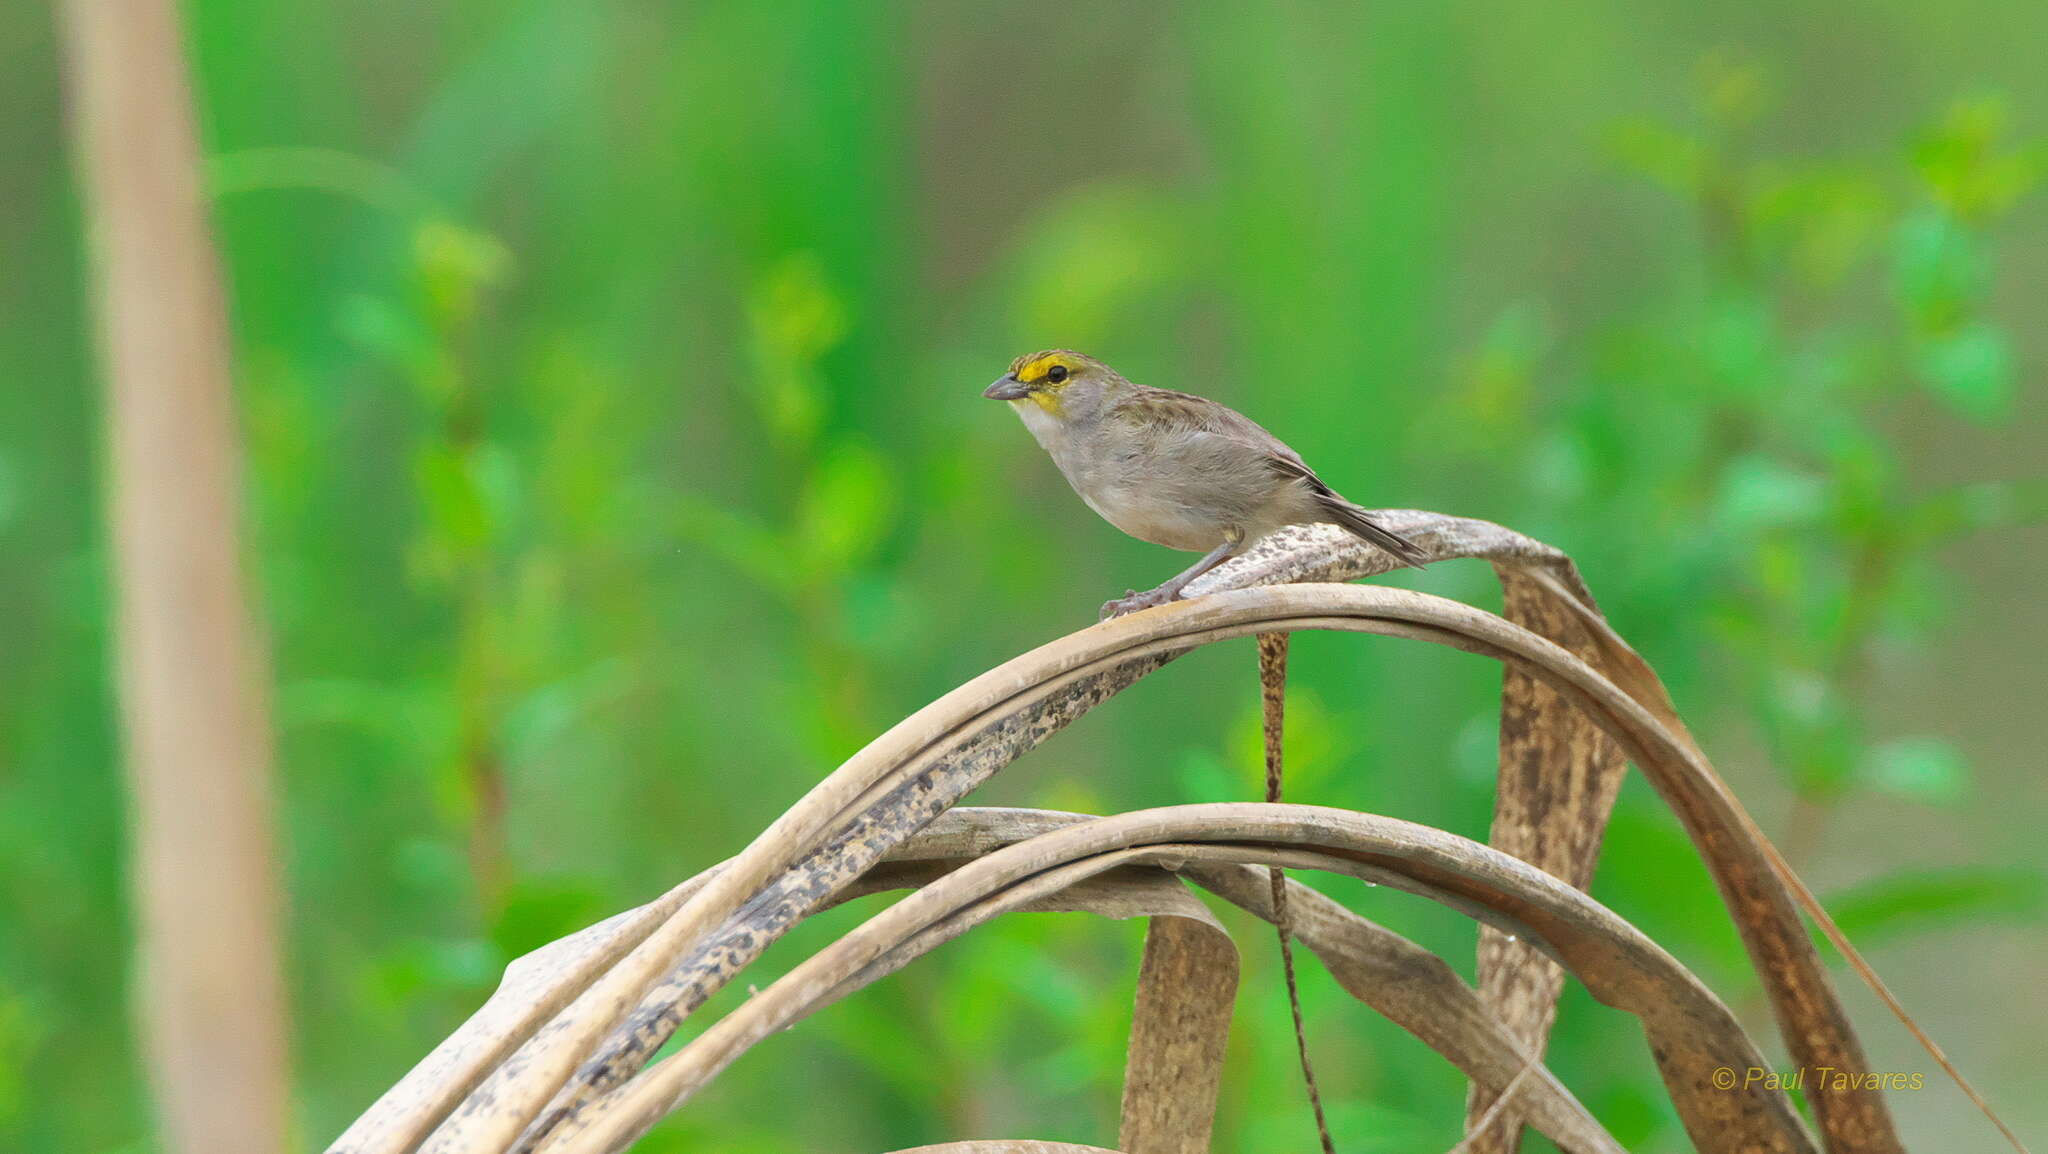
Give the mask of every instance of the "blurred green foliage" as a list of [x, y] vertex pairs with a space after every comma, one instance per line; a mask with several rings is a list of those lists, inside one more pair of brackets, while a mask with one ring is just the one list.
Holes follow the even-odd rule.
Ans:
[[[1059, 343], [1246, 408], [1366, 504], [1417, 505], [1500, 520], [1571, 550], [1614, 621], [1663, 671], [1694, 726], [1884, 964], [1932, 956], [1991, 992], [1917, 1004], [2026, 1130], [2043, 1013], [1998, 1002], [2013, 942], [2043, 945], [2041, 789], [2030, 685], [1980, 676], [1979, 652], [2036, 607], [2043, 543], [2042, 283], [2048, 283], [2047, 96], [2021, 46], [2048, 34], [2038, 7], [1988, 0], [1972, 18], [1904, 0], [1852, 28], [1820, 5], [1710, 18], [1681, 6], [1142, 6], [374, 4], [353, 8], [199, 0], [188, 6], [217, 221], [234, 291], [252, 543], [274, 655], [300, 1103], [307, 1146], [322, 1143], [480, 1001], [506, 960], [728, 855], [839, 759], [923, 701], [1185, 562], [1118, 536], [1075, 501], [1011, 416], [974, 395], [1017, 352]], [[8, 112], [0, 115], [0, 364], [0, 1149], [150, 1149], [128, 1017], [121, 808], [96, 490], [96, 398], [47, 11], [0, 13]], [[995, 924], [754, 1053], [645, 1145], [651, 1150], [877, 1150], [960, 1136], [1110, 1139], [1138, 928], [1033, 915]], [[1386, 643], [1306, 638], [1296, 646], [1290, 796], [1389, 813], [1482, 837], [1490, 810], [1496, 671], [1461, 656]], [[1009, 771], [976, 801], [1104, 810], [1256, 794], [1256, 700], [1248, 645], [1183, 660]], [[1346, 1151], [1450, 1145], [1463, 1083], [1446, 1064], [1309, 975], [1311, 1038]], [[1620, 806], [1596, 892], [1695, 967], [1763, 1030], [1740, 947], [1681, 832], [1637, 782]], [[1307, 1137], [1272, 951], [1252, 932], [1218, 1148], [1298, 1149]], [[1631, 1149], [1683, 1144], [1633, 1029], [1572, 990], [1553, 1065]], [[1470, 925], [1412, 902], [1332, 882], [1346, 902], [1470, 967]], [[1485, 570], [1451, 564], [1391, 579], [1490, 604]], [[1910, 1137], [1965, 1124], [1933, 1090], [1897, 1105]], [[764, 961], [770, 975], [872, 902], [804, 926]], [[1925, 1063], [1879, 1030], [1873, 1050], [1898, 1069]]]

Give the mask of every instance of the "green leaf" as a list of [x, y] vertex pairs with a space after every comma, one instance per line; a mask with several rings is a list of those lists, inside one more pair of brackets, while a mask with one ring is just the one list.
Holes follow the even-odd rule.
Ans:
[[762, 272], [754, 287], [749, 311], [756, 365], [750, 384], [761, 419], [785, 448], [807, 447], [823, 425], [824, 389], [816, 368], [817, 361], [844, 338], [851, 324], [845, 305], [833, 287], [817, 255], [801, 251], [788, 255]]
[[1818, 518], [1826, 505], [1823, 480], [1760, 454], [1748, 454], [1732, 460], [1723, 472], [1716, 507], [1718, 520], [1729, 529], [1746, 530], [1809, 523]]
[[1712, 387], [1723, 397], [1759, 398], [1780, 387], [1782, 375], [1777, 356], [1778, 339], [1772, 305], [1762, 298], [1744, 293], [1727, 293], [1716, 298], [1707, 308], [1699, 341]]
[[2048, 879], [2032, 869], [1971, 868], [1908, 871], [1887, 875], [1826, 898], [1824, 904], [1846, 935], [1866, 946], [1875, 941], [1986, 918], [2039, 920], [2048, 910]]
[[337, 325], [342, 335], [362, 348], [385, 359], [414, 376], [432, 356], [432, 338], [416, 317], [385, 297], [369, 295], [354, 295], [341, 302], [337, 309]]
[[440, 546], [463, 550], [480, 546], [489, 538], [491, 526], [488, 505], [478, 477], [464, 453], [450, 446], [437, 444], [424, 447], [417, 456], [416, 469], [419, 489], [427, 514], [430, 534]]
[[1950, 334], [1923, 342], [1914, 359], [1922, 383], [1959, 414], [1981, 423], [1994, 423], [2009, 414], [2012, 397], [2013, 357], [2008, 338], [1999, 330], [1979, 321]]
[[1939, 739], [1922, 737], [1902, 739], [1881, 745], [1870, 751], [1857, 770], [1857, 778], [1869, 787], [1902, 799], [1932, 805], [1953, 805], [1967, 799], [1971, 788], [1971, 776], [1965, 759], [1951, 744]]
[[1989, 278], [1989, 261], [1970, 232], [1949, 214], [1932, 207], [1913, 214], [1898, 227], [1893, 246], [1893, 286], [1895, 295], [1921, 332], [1939, 332], [1958, 323], [1969, 304], [1979, 298]]
[[1637, 120], [1619, 123], [1608, 132], [1606, 143], [1607, 151], [1622, 168], [1646, 177], [1671, 193], [1691, 197], [1700, 187], [1708, 160], [1705, 147], [1699, 140], [1658, 123]]
[[2017, 482], [1993, 482], [1958, 486], [1936, 493], [1917, 504], [1909, 513], [1908, 524], [1917, 541], [1938, 542], [1980, 530], [2048, 522], [2048, 480]]
[[460, 323], [474, 315], [481, 292], [503, 281], [512, 263], [509, 249], [496, 238], [443, 219], [428, 220], [417, 227], [413, 236], [413, 252], [423, 290], [436, 320], [444, 326]]
[[794, 534], [809, 573], [815, 576], [837, 576], [871, 556], [895, 521], [898, 502], [897, 486], [889, 462], [875, 449], [861, 442], [845, 441], [834, 446], [811, 474], [799, 507]]
[[2003, 144], [2009, 118], [2004, 100], [1993, 97], [1960, 101], [1951, 107], [1940, 124], [1917, 141], [1912, 151], [1913, 160], [1934, 196], [1959, 217], [1976, 222], [1994, 219], [2008, 210], [2037, 184], [2047, 167], [2048, 155], [2037, 143], [2009, 149]]
[[1783, 253], [1792, 269], [1813, 285], [1834, 285], [1865, 257], [1890, 223], [1892, 208], [1875, 177], [1852, 167], [1799, 167], [1772, 174], [1755, 195], [1750, 213], [1759, 239], [1770, 251]]

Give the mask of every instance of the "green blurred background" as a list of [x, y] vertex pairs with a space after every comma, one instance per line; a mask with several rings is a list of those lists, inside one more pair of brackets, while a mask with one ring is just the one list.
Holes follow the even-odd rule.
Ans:
[[[2048, 277], [2046, 7], [2028, 0], [1729, 6], [1577, 0], [1489, 5], [407, 2], [196, 1], [186, 6], [217, 225], [232, 289], [248, 467], [248, 529], [274, 661], [301, 1139], [317, 1148], [480, 1001], [507, 959], [725, 857], [865, 739], [960, 680], [1091, 619], [1104, 597], [1161, 580], [1188, 558], [1124, 539], [1081, 506], [1010, 413], [975, 396], [1014, 354], [1054, 344], [1093, 351], [1138, 380], [1204, 392], [1255, 414], [1358, 500], [1498, 519], [1571, 551], [1616, 624], [1657, 665], [1720, 766], [1935, 1035], [2024, 1134], [2048, 1135], [2048, 940], [2041, 735]], [[94, 367], [50, 11], [0, 8], [0, 1115], [0, 1149], [151, 1150], [129, 1013], [121, 782], [112, 722]], [[981, 1135], [1110, 1142], [1140, 927], [1070, 915], [999, 922], [752, 1053], [644, 1148], [854, 1152]], [[1351, 636], [1297, 641], [1291, 795], [1485, 835], [1498, 667], [1452, 652]], [[1102, 810], [1256, 796], [1254, 656], [1245, 642], [1183, 659], [1008, 771], [973, 800]], [[1312, 1042], [1346, 1154], [1452, 1145], [1464, 1083], [1445, 1062], [1305, 972]], [[1769, 1020], [1725, 916], [1673, 819], [1632, 780], [1594, 890], [1703, 974], [1762, 1036]], [[1218, 1149], [1310, 1146], [1270, 938], [1246, 928], [1247, 967]], [[1568, 990], [1552, 1066], [1631, 1149], [1684, 1147], [1632, 1022]], [[1851, 977], [1837, 973], [1877, 1068], [1927, 1072], [1927, 1089], [1892, 1098], [1909, 1145], [1990, 1150], [1995, 1136]], [[1347, 903], [1471, 967], [1470, 923], [1407, 897], [1324, 880]], [[1388, 580], [1494, 606], [1490, 572], [1465, 562]], [[770, 975], [859, 910], [808, 927], [763, 960]]]

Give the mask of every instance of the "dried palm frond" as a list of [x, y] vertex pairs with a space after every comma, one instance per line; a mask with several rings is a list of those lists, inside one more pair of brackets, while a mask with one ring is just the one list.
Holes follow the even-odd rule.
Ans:
[[[1512, 1148], [1524, 1118], [1570, 1151], [1613, 1151], [1614, 1143], [1539, 1060], [1564, 975], [1641, 1021], [1654, 1063], [1693, 1142], [1703, 1151], [1813, 1150], [1815, 1140], [1779, 1090], [1713, 1085], [1713, 1070], [1763, 1065], [1757, 1048], [1708, 989], [1653, 942], [1584, 894], [1625, 758], [1636, 763], [1681, 820], [1718, 885], [1772, 1000], [1786, 1044], [1801, 1065], [1865, 1069], [1861, 1051], [1767, 845], [1681, 725], [1650, 668], [1604, 624], [1570, 561], [1554, 549], [1489, 523], [1397, 509], [1385, 520], [1439, 560], [1471, 556], [1491, 561], [1505, 586], [1505, 617], [1419, 592], [1327, 582], [1381, 571], [1382, 557], [1320, 527], [1289, 530], [1195, 583], [1192, 600], [1085, 628], [995, 668], [905, 719], [830, 774], [734, 857], [656, 899], [520, 959], [492, 999], [353, 1124], [330, 1149], [353, 1154], [528, 1151], [592, 1154], [623, 1149], [760, 1040], [1001, 913], [1056, 907], [1151, 919], [1126, 1075], [1121, 1148], [1134, 1154], [1206, 1150], [1237, 968], [1235, 948], [1183, 880], [1269, 920], [1277, 915], [1264, 866], [1359, 875], [1467, 913], [1482, 925], [1480, 989], [1472, 990], [1438, 958], [1293, 882], [1286, 891], [1292, 933], [1351, 992], [1443, 1054], [1474, 1080], [1467, 1150]], [[1105, 816], [952, 809], [968, 792], [1069, 722], [1187, 650], [1227, 638], [1313, 628], [1433, 641], [1504, 662], [1501, 776], [1491, 847], [1389, 817], [1307, 806], [1211, 803]], [[847, 896], [902, 886], [913, 890], [702, 1030], [671, 1057], [646, 1065], [686, 1018], [797, 921]], [[1878, 1093], [1809, 1086], [1820, 1141], [1830, 1153], [1900, 1149]], [[1034, 1149], [1033, 1144], [977, 1144], [936, 1149]]]

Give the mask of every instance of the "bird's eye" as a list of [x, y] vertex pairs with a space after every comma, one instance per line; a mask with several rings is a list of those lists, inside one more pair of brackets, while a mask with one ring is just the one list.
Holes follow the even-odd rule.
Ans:
[[1058, 384], [1063, 382], [1069, 377], [1069, 370], [1063, 365], [1054, 365], [1045, 373], [1045, 378], [1049, 383]]

